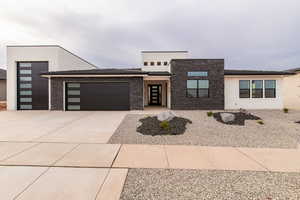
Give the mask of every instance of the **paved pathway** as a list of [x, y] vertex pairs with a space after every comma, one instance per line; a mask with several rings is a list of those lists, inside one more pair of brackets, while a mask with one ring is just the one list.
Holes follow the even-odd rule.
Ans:
[[0, 165], [5, 166], [27, 166], [60, 167], [115, 168], [160, 168], [183, 169], [207, 169], [230, 170], [267, 171], [292, 172], [300, 172], [300, 149], [251, 148], [213, 147], [174, 145], [142, 145], [126, 144], [122, 145], [118, 144], [75, 144], [53, 143], [26, 143], [20, 142], [16, 143], [6, 142], [0, 142]]
[[150, 145], [86, 144], [44, 143], [38, 143], [32, 142], [28, 143], [20, 142], [15, 143], [9, 142], [0, 142], [0, 196], [1, 200], [11, 199], [34, 200], [60, 199], [111, 200], [118, 200], [120, 196], [127, 174], [128, 168], [202, 169], [264, 171], [295, 172], [300, 172], [300, 149], [269, 149], [247, 148], [213, 147], [166, 145]]

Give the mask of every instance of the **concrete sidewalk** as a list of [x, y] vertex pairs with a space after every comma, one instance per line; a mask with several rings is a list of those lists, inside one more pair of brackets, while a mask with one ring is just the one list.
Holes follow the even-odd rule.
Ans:
[[47, 200], [53, 199], [118, 200], [121, 194], [126, 179], [128, 168], [150, 168], [173, 169], [190, 169], [254, 171], [295, 172], [300, 172], [300, 149], [269, 149], [247, 148], [217, 147], [213, 147], [166, 145], [137, 145], [83, 144], [45, 143], [16, 143], [0, 142], [0, 199], [8, 199], [37, 200], [42, 199]]
[[176, 145], [138, 145], [126, 144], [122, 145], [118, 144], [75, 144], [53, 143], [16, 143], [0, 142], [0, 165], [5, 166], [30, 166], [53, 167], [70, 167], [93, 168], [151, 168], [190, 169], [233, 170], [262, 171], [293, 172], [300, 172], [300, 149], [253, 148], [214, 147]]
[[300, 172], [300, 149], [280, 149], [246, 148], [220, 147], [211, 147], [172, 145], [122, 145], [119, 153], [113, 165], [116, 168], [120, 167], [123, 168], [159, 168], [182, 169], [197, 169], [220, 170], [236, 170], [259, 171], [294, 172]]

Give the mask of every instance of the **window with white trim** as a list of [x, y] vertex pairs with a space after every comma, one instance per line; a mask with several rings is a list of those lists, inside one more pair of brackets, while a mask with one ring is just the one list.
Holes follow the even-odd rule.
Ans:
[[[276, 98], [276, 80], [239, 80], [239, 98]], [[251, 82], [251, 86], [250, 84]]]

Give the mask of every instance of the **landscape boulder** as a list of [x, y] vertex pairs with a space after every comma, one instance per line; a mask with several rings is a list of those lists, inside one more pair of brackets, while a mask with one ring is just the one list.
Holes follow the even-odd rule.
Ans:
[[177, 116], [172, 112], [170, 111], [165, 111], [167, 112], [163, 112], [157, 115], [157, 119], [160, 121], [170, 121], [175, 117]]
[[231, 113], [221, 113], [220, 115], [223, 122], [227, 123], [228, 122], [234, 121], [235, 119], [235, 115]]

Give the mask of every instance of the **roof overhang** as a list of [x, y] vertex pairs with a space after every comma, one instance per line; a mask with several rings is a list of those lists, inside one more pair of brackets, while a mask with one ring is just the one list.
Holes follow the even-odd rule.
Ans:
[[250, 78], [248, 77], [255, 78], [273, 78], [271, 77], [275, 78], [273, 77], [278, 78], [283, 78], [287, 76], [291, 76], [289, 75], [272, 75], [268, 74], [270, 75], [224, 75], [224, 78]]
[[55, 75], [41, 75], [41, 77], [51, 78], [58, 77], [62, 78], [63, 77], [68, 77], [72, 78], [72, 77], [76, 78], [85, 77], [144, 77], [149, 75], [146, 74], [114, 74], [116, 75], [112, 74], [106, 74], [108, 75], [99, 74], [85, 74], [79, 75], [81, 74], [67, 75], [57, 75], [53, 74]]

